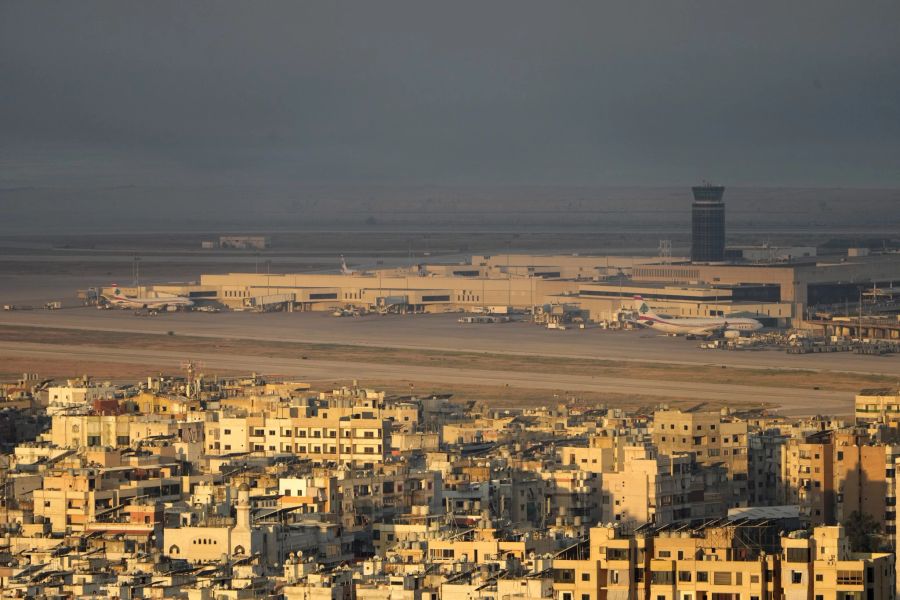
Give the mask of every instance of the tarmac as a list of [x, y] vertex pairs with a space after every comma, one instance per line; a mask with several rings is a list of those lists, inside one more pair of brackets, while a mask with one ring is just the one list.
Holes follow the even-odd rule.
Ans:
[[0, 325], [21, 325], [79, 330], [163, 334], [172, 331], [179, 335], [271, 341], [285, 341], [410, 349], [496, 353], [526, 356], [542, 356], [687, 365], [711, 365], [738, 368], [841, 372], [900, 377], [900, 355], [868, 356], [846, 353], [790, 355], [783, 350], [771, 349], [725, 351], [700, 349], [697, 341], [663, 336], [646, 330], [611, 331], [594, 328], [561, 331], [545, 329], [529, 323], [481, 324], [461, 324], [456, 321], [461, 314], [371, 316], [336, 318], [327, 313], [261, 313], [233, 312], [213, 313], [181, 312], [141, 318], [126, 310], [98, 310], [94, 308], [71, 308], [54, 311], [40, 310], [0, 312]]

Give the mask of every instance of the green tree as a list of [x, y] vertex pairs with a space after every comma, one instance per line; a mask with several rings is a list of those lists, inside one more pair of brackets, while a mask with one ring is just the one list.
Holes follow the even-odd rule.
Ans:
[[879, 525], [871, 515], [854, 510], [844, 522], [845, 533], [849, 539], [852, 551], [857, 552], [873, 552], [877, 550], [878, 541], [876, 537], [880, 530]]

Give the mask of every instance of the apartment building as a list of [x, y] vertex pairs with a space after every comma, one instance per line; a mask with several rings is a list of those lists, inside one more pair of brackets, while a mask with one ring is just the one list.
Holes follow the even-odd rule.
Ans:
[[803, 532], [780, 536], [779, 523], [760, 519], [743, 519], [731, 522], [717, 521], [679, 527], [640, 531], [632, 535], [623, 534], [619, 526], [592, 527], [589, 538], [556, 555], [552, 567], [554, 600], [594, 600], [651, 598], [658, 600], [726, 600], [777, 599], [802, 600], [892, 598], [895, 575], [892, 555], [887, 553], [851, 553], [842, 526], [817, 527], [809, 537]]
[[316, 463], [352, 464], [373, 466], [382, 461], [390, 452], [391, 421], [376, 417], [364, 410], [348, 415], [333, 414], [329, 408], [310, 415], [302, 414], [300, 410], [282, 411], [275, 413], [254, 414], [219, 411], [218, 418], [206, 422], [207, 432], [207, 452], [222, 455], [248, 452], [267, 456], [292, 455], [306, 458]]
[[896, 471], [900, 456], [900, 446], [876, 442], [868, 438], [861, 429], [821, 432], [802, 439], [790, 439], [784, 449], [782, 463], [782, 501], [786, 504], [797, 504], [812, 525], [843, 523], [856, 513], [864, 513], [874, 520], [887, 543], [893, 545], [896, 534], [896, 502], [897, 486]]
[[88, 377], [72, 380], [68, 380], [64, 386], [50, 386], [47, 391], [47, 398], [48, 404], [47, 413], [51, 416], [75, 409], [88, 407], [96, 400], [114, 399], [116, 392], [116, 387], [109, 383], [93, 383]]
[[811, 599], [816, 600], [833, 599], [852, 600], [874, 598], [889, 599], [895, 597], [896, 571], [894, 556], [890, 553], [851, 553], [849, 542], [842, 526], [815, 527], [811, 535], [804, 531], [794, 533], [782, 538], [782, 552], [780, 556], [781, 586], [785, 600]]
[[643, 446], [625, 447], [623, 468], [616, 472], [602, 474], [601, 522], [618, 524], [628, 531], [645, 524], [665, 525], [678, 520], [717, 516], [724, 516], [726, 508], [721, 498], [725, 474], [719, 469], [722, 481], [708, 480], [715, 476], [717, 470], [712, 468], [705, 471], [699, 469], [691, 454], [659, 455], [654, 448]]
[[866, 389], [859, 392], [855, 397], [855, 419], [857, 424], [882, 424], [895, 429], [900, 428], [900, 390], [891, 388], [878, 388], [876, 389]]
[[783, 449], [789, 437], [776, 429], [758, 429], [748, 434], [748, 506], [773, 506], [780, 503], [778, 493], [782, 486], [781, 475], [782, 477], [781, 463]]
[[817, 526], [835, 523], [835, 511], [836, 499], [834, 471], [835, 452], [831, 432], [826, 431], [799, 439], [793, 438], [789, 440], [783, 451], [781, 472], [782, 490], [780, 497], [781, 503], [800, 505], [801, 512], [812, 526]]
[[732, 419], [717, 412], [683, 412], [679, 410], [664, 410], [654, 412], [652, 431], [652, 440], [660, 454], [673, 455], [679, 453], [691, 453], [699, 465], [707, 466], [717, 464], [724, 465], [728, 474], [730, 492], [724, 500], [729, 508], [734, 507], [746, 506], [748, 498], [748, 425], [746, 421]]

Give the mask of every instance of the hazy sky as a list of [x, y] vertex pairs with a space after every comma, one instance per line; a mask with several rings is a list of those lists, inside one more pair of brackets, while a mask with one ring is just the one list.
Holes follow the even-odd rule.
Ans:
[[429, 2], [341, 1], [241, 2], [57, 2], [1, 0], [0, 19], [0, 186], [184, 185], [290, 183], [678, 185], [708, 178], [734, 185], [900, 186], [900, 1], [703, 1]]

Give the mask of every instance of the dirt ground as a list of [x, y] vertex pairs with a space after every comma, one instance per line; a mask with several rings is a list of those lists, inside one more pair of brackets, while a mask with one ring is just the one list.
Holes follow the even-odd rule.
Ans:
[[[660, 399], [652, 396], [641, 396], [605, 393], [580, 392], [573, 393], [562, 390], [512, 390], [503, 387], [455, 384], [445, 384], [426, 386], [409, 381], [360, 380], [356, 382], [362, 387], [386, 391], [388, 394], [425, 396], [435, 394], [452, 394], [455, 402], [475, 401], [499, 408], [553, 406], [563, 402], [571, 406], [620, 408], [628, 410], [649, 410], [660, 405]], [[151, 364], [133, 364], [107, 363], [75, 359], [48, 364], [34, 359], [0, 355], [0, 381], [13, 381], [25, 373], [37, 372], [41, 378], [62, 380], [87, 375], [99, 381], [134, 382], [163, 372], [159, 367]], [[354, 379], [335, 378], [309, 380], [315, 390], [326, 390], [353, 385]], [[665, 404], [672, 407], [685, 409], [697, 405], [697, 401], [689, 398], [677, 399], [666, 399]], [[736, 410], [762, 408], [762, 404], [729, 402], [729, 408]], [[723, 407], [723, 403], [711, 402], [703, 405], [703, 409], [716, 410]], [[219, 376], [239, 375], [242, 373], [218, 372]]]

